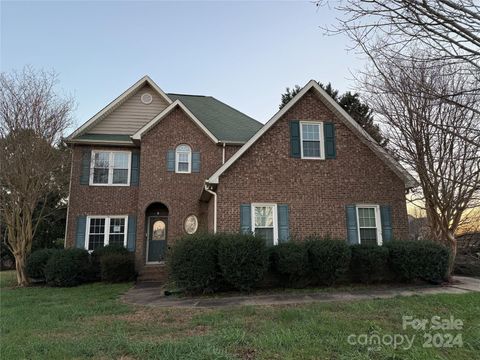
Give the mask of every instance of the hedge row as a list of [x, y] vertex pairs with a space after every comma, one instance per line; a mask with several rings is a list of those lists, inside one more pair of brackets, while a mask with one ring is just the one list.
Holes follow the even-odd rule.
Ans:
[[29, 257], [26, 264], [27, 274], [32, 278], [45, 281], [48, 285], [52, 286], [67, 287], [76, 286], [83, 283], [100, 280], [106, 282], [120, 282], [133, 280], [135, 276], [134, 261], [133, 254], [123, 247], [117, 246], [108, 246], [96, 250], [91, 254], [83, 249], [65, 249], [61, 250], [43, 249], [33, 252]]
[[263, 240], [251, 235], [233, 235], [223, 234], [215, 235], [201, 234], [182, 238], [173, 246], [169, 258], [170, 271], [173, 279], [179, 287], [190, 293], [213, 292], [232, 288], [248, 292], [263, 279], [268, 269], [272, 271], [282, 286], [295, 287], [303, 287], [309, 285], [331, 285], [341, 278], [346, 276], [350, 281], [369, 283], [388, 280], [411, 281], [418, 279], [438, 283], [444, 280], [447, 273], [450, 252], [443, 246], [436, 243], [423, 241], [394, 241], [382, 246], [368, 246], [360, 245], [350, 246], [343, 241], [317, 238], [310, 238], [303, 242], [289, 242], [267, 249]]

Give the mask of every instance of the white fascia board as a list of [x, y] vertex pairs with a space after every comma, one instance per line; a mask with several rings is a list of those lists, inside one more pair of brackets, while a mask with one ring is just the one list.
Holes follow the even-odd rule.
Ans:
[[205, 182], [212, 184], [218, 184], [220, 176], [239, 158], [272, 126], [311, 89], [314, 88], [319, 94], [322, 100], [339, 115], [339, 117], [353, 132], [357, 134], [361, 141], [367, 145], [372, 150], [389, 166], [392, 171], [404, 181], [406, 188], [414, 187], [418, 185], [417, 181], [387, 152], [343, 109], [340, 105], [327, 94], [315, 80], [310, 80], [294, 98], [292, 99], [281, 109], [246, 143]]
[[105, 107], [86, 122], [82, 125], [65, 139], [70, 140], [79, 135], [89, 128], [102, 118], [107, 114], [112, 111], [118, 106], [122, 103], [133, 93], [146, 84], [150, 85], [150, 86], [156, 90], [161, 97], [162, 97], [171, 105], [172, 101], [160, 88], [149, 76], [144, 76], [134, 84], [131, 86], [119, 96]]
[[145, 125], [133, 135], [130, 137], [134, 140], [141, 140], [142, 135], [153, 127], [162, 119], [166, 116], [177, 106], [181, 108], [195, 123], [197, 126], [209, 136], [214, 143], [219, 143], [219, 141], [203, 124], [180, 100], [177, 100], [172, 103], [166, 108], [158, 115]]

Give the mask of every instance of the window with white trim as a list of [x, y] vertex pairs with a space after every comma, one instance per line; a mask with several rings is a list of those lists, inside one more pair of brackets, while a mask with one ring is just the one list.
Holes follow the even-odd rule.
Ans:
[[180, 144], [182, 145], [177, 146], [175, 153], [175, 168], [177, 173], [191, 173], [192, 152], [190, 146], [185, 144]]
[[301, 152], [301, 157], [304, 159], [324, 159], [323, 128], [323, 123], [319, 122], [300, 122]]
[[255, 235], [264, 238], [266, 242], [267, 246], [276, 245], [278, 244], [277, 212], [276, 204], [252, 204], [252, 230]]
[[92, 251], [100, 247], [108, 245], [118, 245], [126, 247], [127, 243], [127, 216], [113, 216], [109, 217], [95, 216], [87, 217], [86, 236], [86, 240], [85, 249]]
[[377, 205], [359, 205], [356, 207], [357, 211], [357, 217], [358, 229], [359, 243], [366, 245], [382, 245], [381, 223], [380, 219], [379, 208]]
[[130, 152], [116, 151], [92, 151], [91, 169], [90, 178], [90, 185], [117, 186], [128, 186], [130, 182], [130, 174], [131, 154]]

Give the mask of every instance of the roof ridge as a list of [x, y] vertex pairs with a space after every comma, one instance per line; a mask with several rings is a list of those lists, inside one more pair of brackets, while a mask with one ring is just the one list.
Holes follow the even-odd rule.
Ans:
[[213, 96], [205, 95], [190, 94], [174, 93], [167, 93], [167, 95], [178, 95], [183, 96], [200, 97], [211, 97]]

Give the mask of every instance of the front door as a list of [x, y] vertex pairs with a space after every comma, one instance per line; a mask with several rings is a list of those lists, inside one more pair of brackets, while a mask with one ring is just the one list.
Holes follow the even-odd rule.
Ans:
[[157, 263], [165, 260], [166, 247], [167, 239], [167, 218], [160, 216], [149, 216], [148, 219], [147, 248], [147, 263]]

